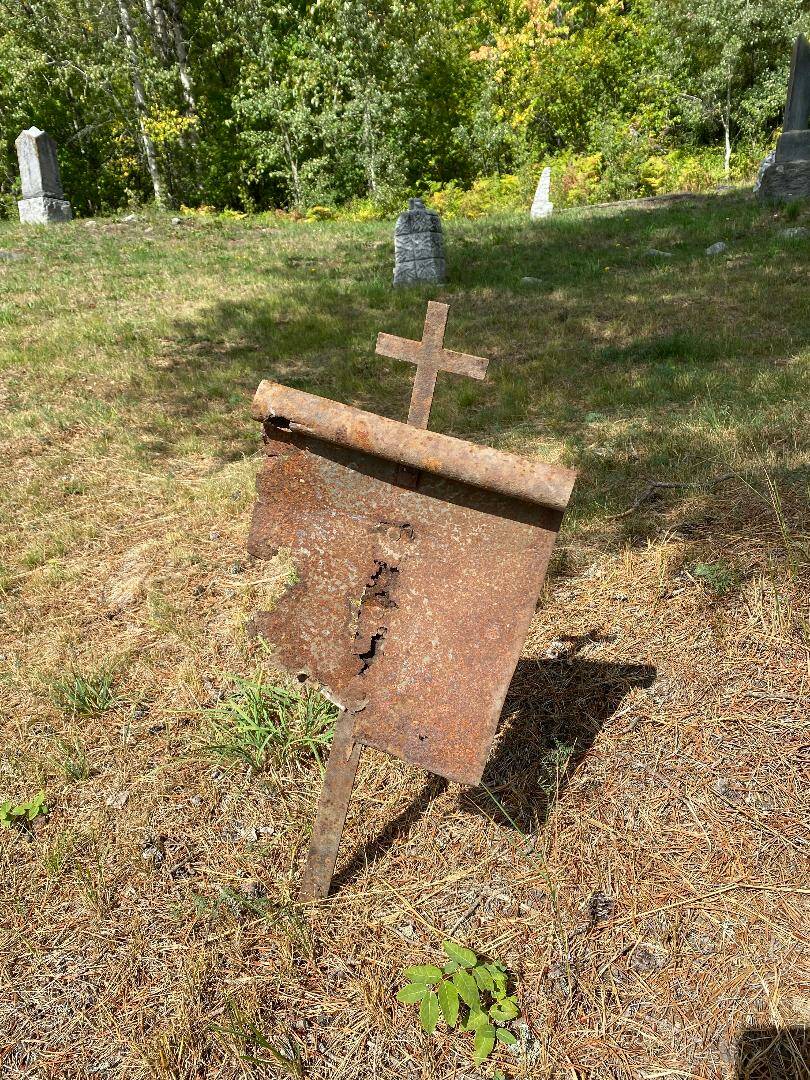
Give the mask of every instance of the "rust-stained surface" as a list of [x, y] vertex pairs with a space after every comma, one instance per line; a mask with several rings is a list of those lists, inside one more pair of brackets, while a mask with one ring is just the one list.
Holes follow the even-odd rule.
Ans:
[[434, 473], [474, 486], [560, 510], [567, 506], [575, 479], [574, 471], [422, 429], [269, 381], [262, 381], [253, 402], [253, 416], [277, 428], [314, 436], [352, 450], [361, 450], [412, 469]]
[[437, 372], [443, 370], [484, 378], [487, 360], [442, 348], [448, 307], [430, 302], [421, 342], [380, 335], [376, 351], [417, 364], [408, 425], [270, 382], [259, 385], [252, 412], [264, 425], [265, 454], [248, 545], [251, 554], [264, 559], [288, 550], [295, 570], [291, 585], [274, 610], [256, 615], [252, 630], [273, 645], [278, 663], [300, 678], [315, 680], [344, 711], [337, 723], [301, 893], [304, 900], [327, 894], [362, 744], [377, 748], [449, 779], [474, 785], [480, 781], [507, 691], [525, 639], [575, 477], [574, 472], [426, 431]]
[[282, 666], [322, 683], [338, 703], [357, 713], [354, 732], [359, 740], [449, 778], [473, 784], [479, 782], [503, 703], [535, 606], [561, 515], [556, 511], [423, 472], [415, 489], [396, 485], [396, 463], [267, 425], [266, 464], [261, 472], [249, 546], [250, 553], [267, 559], [280, 548], [289, 548], [298, 579], [273, 612], [257, 616], [254, 629], [275, 646]]

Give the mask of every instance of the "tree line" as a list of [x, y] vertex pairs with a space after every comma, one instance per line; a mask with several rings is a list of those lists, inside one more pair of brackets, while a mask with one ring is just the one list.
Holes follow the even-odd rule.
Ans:
[[169, 205], [209, 205], [246, 210], [340, 205], [355, 199], [392, 207], [408, 191], [519, 172], [562, 152], [588, 154], [598, 176], [625, 169], [633, 154], [653, 158], [677, 148], [719, 147], [725, 171], [767, 148], [779, 129], [793, 37], [810, 22], [807, 0], [251, 0], [0, 0], [0, 192], [8, 208], [18, 185], [14, 138], [32, 123], [51, 132], [58, 142], [65, 187], [78, 210], [93, 213], [148, 199]]

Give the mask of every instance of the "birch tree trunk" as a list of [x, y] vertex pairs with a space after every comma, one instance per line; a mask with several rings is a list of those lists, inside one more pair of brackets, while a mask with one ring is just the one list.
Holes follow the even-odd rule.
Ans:
[[[185, 29], [177, 0], [168, 0], [169, 13], [179, 78], [188, 115], [197, 118], [197, 103], [188, 67], [188, 54], [186, 42]], [[196, 130], [191, 136], [196, 142]]]
[[731, 112], [731, 86], [730, 79], [727, 88], [725, 111], [721, 113], [721, 121], [724, 133], [724, 173], [727, 179], [730, 172], [731, 145], [730, 136]]
[[130, 15], [127, 5], [127, 0], [118, 0], [119, 19], [127, 50], [133, 94], [139, 125], [139, 129], [155, 198], [157, 205], [166, 205], [167, 200], [164, 180], [162, 175], [154, 142], [149, 134], [147, 125], [148, 109], [144, 87]]

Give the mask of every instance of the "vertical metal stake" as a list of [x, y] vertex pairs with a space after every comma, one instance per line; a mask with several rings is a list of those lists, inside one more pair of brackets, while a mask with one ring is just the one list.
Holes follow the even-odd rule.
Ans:
[[325, 774], [305, 870], [299, 892], [299, 900], [304, 901], [322, 898], [328, 895], [362, 747], [353, 738], [354, 714], [343, 710], [336, 720], [332, 744]]

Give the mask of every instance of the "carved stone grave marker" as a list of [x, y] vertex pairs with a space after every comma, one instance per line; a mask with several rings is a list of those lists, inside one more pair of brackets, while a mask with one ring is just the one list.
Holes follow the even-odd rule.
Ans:
[[273, 611], [256, 615], [252, 631], [273, 645], [279, 665], [303, 680], [314, 680], [340, 708], [300, 895], [306, 900], [327, 895], [362, 746], [374, 747], [451, 780], [478, 785], [495, 734], [503, 703], [533, 616], [548, 562], [576, 477], [572, 471], [426, 430], [438, 371], [446, 371], [483, 379], [488, 360], [443, 348], [448, 306], [430, 301], [421, 342], [379, 334], [377, 353], [416, 364], [416, 376], [407, 424], [267, 381], [259, 384], [252, 415], [263, 423], [266, 459], [260, 473], [248, 548], [255, 557], [271, 558], [282, 548], [291, 552], [296, 579]]
[[441, 220], [437, 212], [426, 208], [421, 199], [411, 198], [407, 209], [397, 219], [394, 238], [395, 258], [393, 281], [395, 286], [419, 283], [444, 283], [446, 275], [445, 251]]
[[810, 67], [810, 45], [804, 35], [799, 34], [794, 44], [783, 121], [783, 130], [777, 142], [775, 153], [767, 157], [760, 168], [754, 190], [763, 199], [783, 199], [802, 198], [810, 196]]
[[72, 210], [69, 202], [65, 200], [61, 182], [55, 140], [48, 134], [34, 126], [20, 133], [15, 143], [20, 171], [23, 198], [17, 202], [21, 223], [45, 224], [66, 222], [72, 219]]

